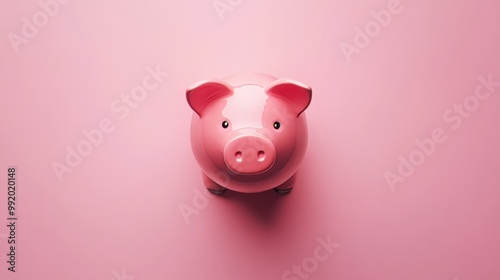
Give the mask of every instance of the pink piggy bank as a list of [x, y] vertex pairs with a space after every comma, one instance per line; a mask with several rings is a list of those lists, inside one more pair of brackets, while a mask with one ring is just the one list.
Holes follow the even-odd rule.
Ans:
[[211, 193], [222, 194], [226, 189], [246, 193], [253, 193], [274, 189], [279, 193], [287, 193], [293, 188], [297, 171], [306, 151], [308, 135], [306, 119], [304, 111], [310, 104], [312, 96], [311, 88], [299, 82], [288, 79], [280, 79], [264, 74], [252, 74], [241, 76], [233, 76], [222, 79], [205, 80], [196, 83], [187, 89], [186, 96], [189, 105], [194, 110], [191, 126], [191, 144], [194, 155], [201, 168], [204, 184]]

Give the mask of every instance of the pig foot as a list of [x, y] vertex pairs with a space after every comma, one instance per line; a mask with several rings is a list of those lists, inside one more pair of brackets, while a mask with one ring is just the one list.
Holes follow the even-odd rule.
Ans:
[[279, 194], [286, 194], [290, 192], [293, 188], [296, 180], [296, 172], [294, 175], [285, 182], [279, 186], [273, 189]]
[[223, 188], [220, 190], [213, 189], [207, 188], [208, 191], [213, 194], [217, 195], [221, 195], [226, 192], [227, 189], [225, 188]]
[[202, 174], [203, 178], [204, 184], [209, 192], [216, 195], [222, 195], [227, 189], [223, 187], [216, 183], [211, 179], [204, 173]]

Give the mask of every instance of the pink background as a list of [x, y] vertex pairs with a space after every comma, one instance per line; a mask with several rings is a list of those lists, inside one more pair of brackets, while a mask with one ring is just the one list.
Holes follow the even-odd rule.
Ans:
[[[456, 129], [442, 115], [474, 93], [480, 75], [500, 82], [500, 5], [498, 1], [401, 0], [401, 11], [348, 62], [339, 45], [343, 42], [353, 44], [356, 26], [362, 28], [373, 19], [369, 11], [385, 9], [390, 0], [362, 1], [281, 1], [275, 0], [231, 1], [235, 6], [220, 19], [210, 0], [144, 1], [73, 1], [59, 7], [59, 11], [15, 52], [7, 34], [22, 34], [23, 16], [32, 21], [32, 16], [42, 10], [36, 0], [1, 1], [0, 8], [0, 153], [0, 279], [146, 280], [165, 279], [280, 279], [294, 265], [310, 265], [320, 237], [340, 244], [329, 257], [308, 272], [307, 279], [378, 279], [453, 280], [500, 279], [500, 86]], [[304, 82], [313, 88], [313, 100], [307, 112], [310, 136], [309, 147], [293, 193], [280, 197], [272, 191], [258, 194], [229, 193], [216, 198], [203, 189], [200, 173], [189, 144], [190, 109], [185, 100], [184, 89], [197, 80], [250, 71], [259, 71]], [[397, 174], [400, 154], [406, 158], [418, 148], [413, 141], [430, 137], [433, 129], [442, 128], [447, 137], [414, 173], [391, 190], [383, 174], [389, 171]], [[65, 173], [59, 182], [51, 163], [65, 163], [66, 146], [74, 147], [85, 138], [81, 131], [94, 129], [107, 117], [115, 127], [71, 173]], [[17, 212], [17, 273], [8, 272], [6, 260], [7, 166], [18, 167]], [[170, 74], [123, 120], [109, 106], [123, 94], [129, 94], [155, 66]], [[186, 220], [179, 207], [200, 207]], [[194, 200], [196, 191], [208, 200]], [[303, 279], [293, 274], [284, 279]]]

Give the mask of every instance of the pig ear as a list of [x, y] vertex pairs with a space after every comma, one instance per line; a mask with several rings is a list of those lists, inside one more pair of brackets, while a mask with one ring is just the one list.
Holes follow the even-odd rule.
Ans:
[[216, 99], [229, 95], [233, 92], [233, 88], [228, 84], [222, 81], [218, 80], [206, 80], [195, 83], [186, 90], [186, 96], [188, 103], [193, 110], [201, 117], [204, 110], [208, 104]]
[[312, 95], [312, 89], [308, 86], [299, 82], [289, 79], [278, 79], [266, 87], [265, 91], [270, 94], [277, 96], [284, 99], [291, 104], [292, 108], [297, 115], [298, 116], [308, 107], [311, 101]]

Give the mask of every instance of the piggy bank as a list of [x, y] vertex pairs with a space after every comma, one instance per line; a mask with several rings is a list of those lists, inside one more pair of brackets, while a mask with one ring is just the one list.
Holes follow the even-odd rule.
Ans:
[[191, 126], [191, 144], [193, 153], [201, 169], [204, 185], [212, 194], [221, 194], [228, 189], [239, 192], [252, 193], [273, 189], [280, 193], [289, 193], [294, 186], [297, 171], [306, 151], [308, 136], [306, 117], [304, 112], [311, 102], [312, 92], [310, 87], [297, 81], [283, 78], [279, 79], [265, 74], [250, 74], [201, 81], [194, 84], [186, 90], [187, 101], [193, 111]]

